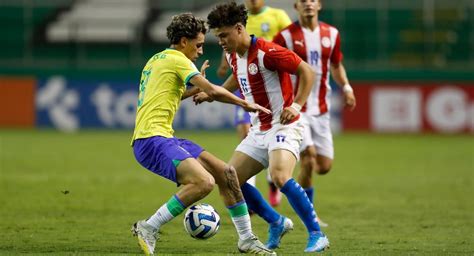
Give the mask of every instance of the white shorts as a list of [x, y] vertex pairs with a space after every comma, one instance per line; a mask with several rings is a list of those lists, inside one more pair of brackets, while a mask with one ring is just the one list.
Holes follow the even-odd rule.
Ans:
[[300, 150], [302, 151], [309, 146], [315, 146], [318, 155], [322, 155], [332, 159], [334, 158], [334, 152], [333, 141], [330, 123], [330, 117], [329, 112], [319, 116], [309, 115], [302, 113], [301, 121], [303, 124], [305, 129], [304, 130], [303, 141]]
[[276, 124], [269, 130], [265, 131], [261, 131], [253, 125], [246, 138], [237, 146], [236, 150], [245, 154], [251, 157], [262, 164], [266, 169], [269, 164], [269, 152], [278, 149], [284, 149], [293, 153], [298, 161], [300, 151], [299, 151], [303, 137], [304, 127], [299, 120], [288, 125]]

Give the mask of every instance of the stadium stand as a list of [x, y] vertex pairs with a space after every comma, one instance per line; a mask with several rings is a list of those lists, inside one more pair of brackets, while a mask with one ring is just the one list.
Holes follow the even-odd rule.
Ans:
[[137, 35], [137, 31], [140, 31], [140, 27], [147, 16], [148, 6], [147, 0], [83, 0], [75, 3], [67, 12], [63, 13], [51, 24], [47, 27], [47, 41], [52, 42], [129, 42], [134, 40]]
[[[54, 69], [58, 67], [77, 69], [85, 68], [102, 70], [110, 68], [107, 64], [113, 63], [115, 68], [137, 70], [147, 58], [159, 49], [167, 46], [165, 29], [172, 15], [184, 11], [191, 11], [204, 19], [213, 4], [221, 1], [211, 0], [66, 0], [23, 1], [5, 0], [0, 3], [0, 22], [3, 26], [0, 47], [9, 51], [0, 51], [0, 67], [3, 74], [26, 68], [33, 70]], [[393, 2], [370, 0], [359, 1], [335, 0], [324, 2], [321, 19], [338, 27], [341, 32], [346, 63], [350, 69], [399, 69], [408, 67], [426, 69], [449, 69], [454, 66], [462, 70], [472, 70], [473, 66], [468, 64], [474, 62], [474, 6], [470, 0], [453, 1], [445, 0], [417, 1], [402, 0]], [[269, 0], [274, 7], [286, 9], [293, 19], [296, 14], [287, 0]], [[216, 48], [214, 36], [208, 35], [206, 49]], [[216, 51], [207, 51], [211, 60], [219, 57]]]

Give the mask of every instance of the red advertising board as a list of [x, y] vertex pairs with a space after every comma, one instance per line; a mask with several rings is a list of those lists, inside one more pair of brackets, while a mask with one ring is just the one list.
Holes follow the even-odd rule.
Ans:
[[353, 83], [357, 100], [357, 107], [353, 112], [343, 111], [343, 130], [351, 130], [381, 132], [425, 132], [448, 133], [474, 133], [474, 84], [450, 83], [402, 83], [398, 84], [392, 83]]
[[35, 89], [36, 81], [32, 78], [23, 78], [1, 77], [0, 75], [0, 127], [33, 127], [35, 124]]

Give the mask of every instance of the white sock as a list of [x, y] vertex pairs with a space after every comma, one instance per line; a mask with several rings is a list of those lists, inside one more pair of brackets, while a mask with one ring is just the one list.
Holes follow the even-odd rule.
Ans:
[[167, 204], [164, 204], [157, 210], [155, 214], [150, 217], [150, 218], [146, 220], [147, 223], [158, 230], [164, 224], [172, 220], [174, 217], [168, 209], [167, 206]]
[[250, 216], [249, 214], [245, 214], [245, 215], [238, 217], [232, 217], [232, 220], [234, 224], [239, 235], [240, 240], [244, 240], [254, 236], [252, 232], [251, 224], [250, 220]]

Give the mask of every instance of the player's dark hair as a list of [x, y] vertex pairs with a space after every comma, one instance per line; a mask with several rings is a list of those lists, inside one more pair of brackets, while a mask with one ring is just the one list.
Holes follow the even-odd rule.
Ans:
[[208, 31], [205, 25], [205, 21], [201, 19], [196, 17], [190, 13], [183, 13], [178, 15], [173, 16], [171, 23], [167, 28], [167, 37], [170, 41], [171, 44], [178, 44], [182, 37], [188, 38], [189, 39], [193, 39], [197, 38], [198, 34], [201, 33], [205, 34]]
[[206, 19], [210, 29], [219, 28], [229, 26], [233, 26], [240, 22], [241, 24], [245, 26], [247, 21], [248, 12], [244, 4], [237, 5], [235, 2], [231, 2], [222, 4], [215, 6]]

